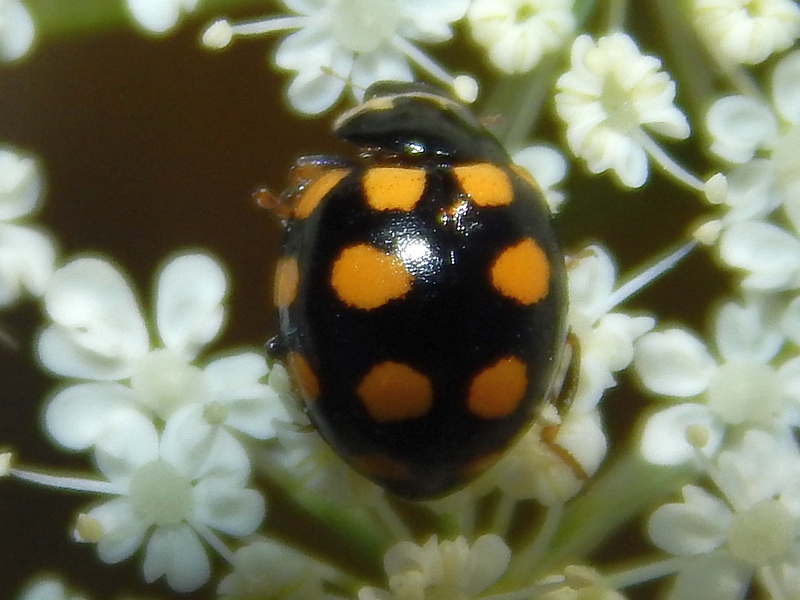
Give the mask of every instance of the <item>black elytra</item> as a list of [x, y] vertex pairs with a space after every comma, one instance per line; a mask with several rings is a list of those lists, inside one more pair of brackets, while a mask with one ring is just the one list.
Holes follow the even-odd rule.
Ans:
[[275, 300], [279, 310], [279, 332], [271, 353], [284, 360], [313, 425], [336, 452], [362, 474], [399, 496], [415, 500], [438, 497], [456, 490], [490, 466], [529, 425], [542, 405], [558, 396], [565, 353], [567, 299], [564, 259], [540, 190], [512, 161], [503, 147], [462, 104], [427, 86], [386, 82], [370, 86], [362, 104], [342, 114], [334, 123], [334, 133], [360, 150], [355, 159], [313, 156], [299, 159], [289, 188], [284, 194], [286, 236], [276, 276]]

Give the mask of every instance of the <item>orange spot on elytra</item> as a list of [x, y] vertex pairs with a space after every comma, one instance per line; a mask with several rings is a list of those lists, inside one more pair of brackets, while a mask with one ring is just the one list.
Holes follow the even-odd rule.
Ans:
[[309, 401], [317, 399], [320, 394], [320, 389], [318, 380], [312, 369], [304, 357], [298, 352], [290, 352], [287, 357], [288, 370], [295, 385], [305, 400]]
[[274, 288], [274, 303], [279, 308], [286, 308], [293, 302], [297, 294], [299, 279], [299, 268], [297, 260], [293, 257], [283, 257], [277, 263]]
[[308, 185], [301, 193], [294, 211], [294, 217], [301, 219], [307, 218], [313, 211], [317, 207], [320, 202], [342, 179], [349, 174], [350, 169], [331, 169], [330, 170]]
[[513, 199], [513, 190], [507, 174], [500, 167], [487, 163], [476, 164], [453, 167], [454, 176], [459, 186], [475, 205], [483, 207], [503, 206], [511, 203]]
[[391, 167], [374, 167], [367, 170], [362, 181], [366, 201], [374, 210], [394, 210], [411, 211], [420, 200], [424, 191], [426, 182], [426, 170], [417, 168]]
[[433, 402], [433, 390], [428, 377], [404, 364], [391, 361], [386, 361], [376, 365], [363, 377], [356, 390], [360, 399], [372, 418], [380, 423], [410, 419], [423, 416], [430, 410]]
[[477, 416], [484, 418], [494, 418], [505, 417], [514, 411], [524, 397], [528, 381], [526, 373], [526, 366], [520, 359], [514, 356], [506, 356], [486, 368], [475, 376], [470, 386], [467, 399], [467, 404], [470, 411]]
[[527, 238], [518, 243], [508, 247], [501, 252], [495, 260], [491, 267], [491, 282], [494, 288], [503, 295], [523, 304], [533, 304], [547, 296], [549, 289], [550, 268], [547, 256], [539, 245], [533, 239]]
[[411, 288], [412, 278], [401, 261], [396, 257], [388, 255], [368, 244], [358, 244], [345, 248], [336, 259], [332, 267], [331, 284], [337, 296], [344, 302], [353, 307], [367, 310], [379, 307], [394, 299], [400, 298], [409, 292]]

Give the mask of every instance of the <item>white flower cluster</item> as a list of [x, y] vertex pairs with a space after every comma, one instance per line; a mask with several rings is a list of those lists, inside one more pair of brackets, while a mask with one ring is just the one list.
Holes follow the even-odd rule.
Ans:
[[800, 454], [796, 440], [800, 419], [800, 185], [800, 51], [782, 56], [772, 71], [770, 102], [747, 95], [730, 95], [715, 101], [708, 111], [706, 120], [711, 150], [719, 159], [727, 179], [726, 195], [710, 205], [715, 214], [701, 229], [712, 232], [704, 241], [717, 242], [721, 265], [739, 276], [737, 297], [723, 300], [713, 312], [712, 343], [684, 327], [660, 327], [636, 341], [634, 367], [644, 388], [665, 400], [665, 406], [650, 416], [642, 431], [641, 454], [647, 461], [661, 465], [691, 465], [711, 482], [711, 490], [696, 484], [684, 486], [682, 501], [661, 506], [651, 515], [648, 532], [655, 545], [676, 557], [664, 571], [677, 574], [668, 598], [682, 600], [710, 595], [721, 598], [742, 598], [753, 581], [772, 598], [793, 597], [800, 581], [797, 484]]

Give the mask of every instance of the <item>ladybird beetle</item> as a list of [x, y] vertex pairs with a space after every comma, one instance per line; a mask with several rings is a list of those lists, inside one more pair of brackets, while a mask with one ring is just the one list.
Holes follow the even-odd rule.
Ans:
[[338, 454], [362, 474], [397, 495], [411, 499], [437, 498], [458, 488], [493, 464], [532, 420], [543, 403], [558, 395], [565, 347], [567, 302], [564, 260], [541, 191], [527, 173], [516, 167], [503, 147], [464, 106], [427, 85], [381, 82], [367, 89], [364, 102], [340, 115], [332, 127], [337, 136], [361, 150], [355, 161], [323, 156], [302, 157], [291, 171], [289, 188], [279, 199], [285, 218], [285, 242], [275, 276], [274, 299], [279, 313], [279, 333], [271, 344], [272, 354], [283, 359], [313, 425]]

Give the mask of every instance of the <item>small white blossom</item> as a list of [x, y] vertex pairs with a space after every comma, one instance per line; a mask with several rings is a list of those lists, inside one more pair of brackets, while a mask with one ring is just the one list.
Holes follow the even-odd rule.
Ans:
[[545, 54], [561, 47], [571, 34], [575, 26], [573, 11], [573, 0], [476, 0], [471, 3], [467, 16], [473, 38], [488, 52], [490, 62], [505, 73], [524, 73], [534, 68]]
[[21, 154], [7, 147], [0, 147], [0, 307], [8, 306], [18, 300], [24, 292], [37, 296], [42, 295], [53, 272], [56, 253], [53, 241], [50, 236], [23, 221], [36, 211], [42, 200], [43, 181], [36, 159]]
[[189, 412], [179, 412], [168, 420], [160, 437], [151, 423], [144, 418], [119, 424], [113, 443], [106, 443], [97, 453], [98, 468], [108, 482], [108, 493], [116, 496], [89, 509], [75, 532], [78, 540], [96, 543], [100, 559], [108, 563], [117, 563], [129, 558], [142, 544], [146, 544], [143, 568], [145, 580], [149, 583], [164, 575], [171, 588], [183, 592], [197, 589], [209, 579], [210, 565], [201, 537], [219, 546], [212, 528], [232, 537], [248, 536], [260, 525], [264, 515], [264, 498], [256, 491], [245, 487], [249, 474], [249, 460], [241, 445], [224, 430], [198, 431]]
[[[797, 525], [800, 514], [800, 458], [795, 443], [789, 439], [778, 438], [759, 430], [748, 430], [738, 444], [720, 454], [711, 475], [720, 492], [720, 498], [693, 484], [683, 487], [683, 502], [666, 504], [657, 509], [650, 518], [648, 525], [649, 537], [658, 547], [682, 559], [673, 587], [667, 597], [671, 600], [688, 600], [702, 597], [723, 600], [742, 599], [754, 574], [774, 583], [776, 571], [783, 567], [800, 568], [800, 530]], [[792, 597], [787, 593], [797, 591], [788, 587], [780, 597]]]
[[162, 34], [167, 32], [175, 26], [182, 14], [192, 12], [198, 4], [198, 0], [126, 0], [127, 8], [137, 25], [149, 33]]
[[694, 0], [691, 4], [691, 17], [696, 30], [705, 40], [709, 49], [725, 61], [737, 64], [759, 64], [775, 53], [789, 48], [800, 35], [800, 7], [791, 0]]
[[322, 570], [319, 565], [305, 555], [278, 543], [268, 540], [257, 540], [237, 550], [233, 558], [233, 572], [222, 580], [216, 590], [222, 600], [256, 600], [270, 598], [279, 598], [283, 600], [320, 600], [324, 599]]
[[366, 88], [377, 80], [412, 81], [413, 76], [409, 61], [454, 91], [472, 88], [459, 84], [416, 45], [447, 41], [452, 35], [451, 24], [465, 16], [469, 0], [441, 0], [434, 2], [413, 0], [283, 0], [283, 4], [294, 14], [231, 25], [225, 21], [214, 22], [203, 36], [204, 43], [211, 48], [225, 47], [236, 35], [251, 35], [296, 30], [280, 43], [274, 56], [275, 64], [280, 68], [295, 73], [286, 93], [291, 106], [305, 114], [320, 114], [333, 106], [347, 86], [355, 99], [360, 101]]
[[99, 557], [103, 562], [114, 564], [126, 560], [144, 546], [143, 575], [148, 584], [164, 576], [172, 589], [181, 592], [196, 590], [209, 579], [211, 566], [203, 541], [230, 561], [233, 555], [216, 532], [236, 539], [252, 534], [264, 518], [265, 500], [258, 491], [246, 487], [250, 474], [249, 458], [240, 443], [223, 428], [199, 428], [190, 407], [171, 415], [160, 433], [149, 419], [138, 413], [130, 413], [127, 418], [108, 425], [114, 429], [97, 448], [95, 459], [101, 478], [69, 477], [11, 467], [9, 474], [19, 479], [50, 487], [102, 495], [107, 498], [92, 505], [78, 515], [73, 535], [76, 541], [96, 544]]
[[623, 33], [613, 33], [594, 41], [588, 34], [580, 35], [572, 46], [570, 70], [558, 79], [555, 100], [557, 113], [567, 126], [566, 139], [571, 151], [586, 162], [590, 171], [597, 174], [611, 169], [626, 187], [640, 187], [646, 182], [649, 171], [646, 145], [653, 144], [644, 128], [669, 138], [684, 139], [689, 135], [689, 124], [682, 112], [674, 106], [676, 87], [669, 75], [661, 70], [661, 61], [656, 57], [642, 54], [633, 39]]
[[25, 55], [32, 47], [35, 37], [35, 27], [32, 17], [24, 5], [20, 0], [0, 0], [0, 59], [7, 61], [18, 59]]
[[778, 424], [797, 424], [800, 417], [800, 358], [791, 358], [774, 367], [771, 363], [783, 346], [784, 340], [779, 320], [764, 303], [754, 299], [743, 306], [730, 302], [723, 305], [716, 314], [714, 333], [718, 356], [714, 357], [702, 340], [686, 330], [675, 328], [646, 334], [637, 342], [634, 366], [644, 386], [656, 394], [692, 402], [668, 408], [651, 417], [643, 432], [642, 449], [645, 459], [658, 464], [675, 464], [689, 459], [695, 454], [685, 432], [691, 424], [707, 429], [709, 437], [703, 451], [709, 455], [721, 440], [726, 427], [741, 425], [771, 426]]
[[501, 577], [509, 565], [511, 553], [504, 541], [497, 535], [483, 535], [470, 546], [463, 536], [451, 541], [439, 541], [435, 534], [422, 546], [409, 542], [400, 542], [388, 550], [384, 558], [384, 567], [387, 574], [389, 591], [368, 587], [362, 588], [358, 594], [358, 600], [403, 600], [409, 598], [431, 598], [442, 597], [466, 600], [478, 598]]
[[567, 173], [568, 164], [562, 153], [550, 146], [538, 144], [526, 147], [513, 154], [513, 162], [526, 170], [533, 178], [539, 186], [552, 213], [557, 212], [565, 198], [565, 193], [554, 187], [563, 181]]

